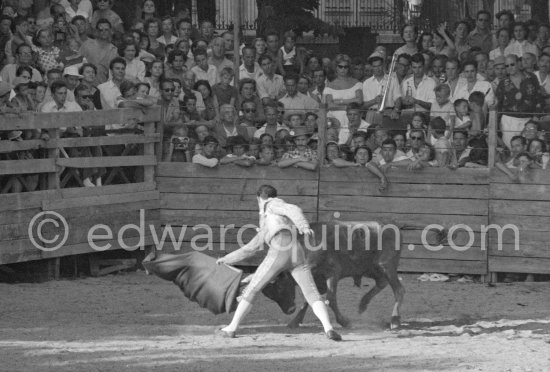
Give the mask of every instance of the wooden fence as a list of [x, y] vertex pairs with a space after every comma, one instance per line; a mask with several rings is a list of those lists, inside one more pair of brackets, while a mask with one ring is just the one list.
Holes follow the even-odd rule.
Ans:
[[[49, 132], [49, 140], [0, 141], [0, 153], [28, 150], [41, 150], [44, 158], [24, 160], [0, 160], [0, 190], [13, 175], [41, 174], [44, 181], [40, 191], [6, 194], [0, 194], [0, 264], [53, 258], [110, 249], [130, 248], [142, 243], [146, 246], [152, 242], [149, 224], [157, 225], [159, 218], [159, 196], [154, 175], [156, 163], [155, 144], [160, 141], [155, 122], [160, 120], [160, 109], [156, 108], [144, 112], [130, 109], [87, 112], [36, 114], [31, 113], [18, 116], [4, 115], [0, 117], [0, 129], [5, 130], [40, 130]], [[60, 188], [64, 176], [75, 169], [106, 167], [108, 174], [116, 171], [123, 172], [123, 167], [136, 167], [142, 170], [140, 179], [133, 183], [95, 187]], [[126, 123], [130, 120], [144, 123], [144, 132], [140, 134], [71, 138], [59, 138], [59, 127], [96, 127], [114, 123]], [[121, 156], [83, 157], [68, 158], [60, 155], [67, 153], [62, 149], [90, 147], [118, 146], [124, 149]], [[104, 229], [97, 230], [95, 235], [104, 235], [95, 239], [95, 247], [90, 246], [87, 232], [95, 224], [103, 224], [110, 228], [111, 234]], [[127, 224], [144, 225], [143, 234], [137, 229], [127, 229], [121, 241], [118, 237], [121, 227]], [[63, 239], [66, 234], [66, 242], [58, 249], [53, 249], [57, 242], [56, 237]], [[139, 150], [132, 153], [125, 150], [138, 143]], [[31, 239], [31, 235], [42, 249], [37, 248]], [[38, 233], [38, 226], [42, 223], [41, 237]], [[32, 219], [35, 229], [28, 229]], [[65, 226], [60, 216], [66, 221]], [[60, 214], [55, 216], [51, 212]]]

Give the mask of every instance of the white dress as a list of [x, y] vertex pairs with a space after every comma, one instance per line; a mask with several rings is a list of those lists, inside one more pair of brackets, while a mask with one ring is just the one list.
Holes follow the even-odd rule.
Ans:
[[[337, 90], [332, 88], [326, 87], [323, 92], [323, 99], [326, 103], [326, 96], [331, 95], [334, 101], [342, 99], [354, 99], [356, 96], [356, 91], [358, 90], [362, 92], [363, 87], [361, 82], [357, 82], [355, 85], [347, 89], [343, 89]], [[341, 140], [346, 140], [347, 138], [346, 134], [349, 133], [347, 126], [347, 118], [345, 110], [332, 110], [328, 112], [327, 117], [332, 117], [337, 119], [341, 124], [340, 132], [341, 136], [346, 137], [345, 139], [341, 138]]]

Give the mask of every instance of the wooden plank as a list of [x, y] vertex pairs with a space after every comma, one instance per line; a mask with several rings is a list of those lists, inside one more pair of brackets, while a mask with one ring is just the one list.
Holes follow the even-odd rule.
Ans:
[[488, 216], [482, 216], [457, 215], [439, 214], [398, 213], [370, 212], [343, 212], [323, 211], [319, 213], [319, 221], [329, 221], [335, 219], [346, 221], [376, 221], [385, 224], [395, 224], [401, 227], [416, 227], [423, 228], [432, 224], [440, 224], [448, 229], [454, 225], [465, 224], [477, 232], [481, 230], [482, 225], [488, 225]]
[[147, 191], [143, 192], [137, 192], [132, 194], [120, 195], [122, 194], [106, 195], [101, 195], [78, 198], [55, 200], [44, 200], [42, 203], [43, 210], [56, 210], [68, 208], [89, 206], [98, 205], [107, 205], [115, 203], [119, 204], [124, 203], [141, 201], [156, 200], [160, 198], [158, 191]]
[[219, 166], [215, 168], [207, 168], [197, 164], [181, 162], [161, 162], [158, 167], [158, 177], [165, 177], [199, 178], [238, 179], [254, 179], [277, 180], [317, 180], [317, 173], [301, 169], [293, 168], [289, 168], [281, 169], [277, 167], [258, 167], [244, 168], [236, 166]]
[[62, 158], [56, 159], [56, 164], [60, 166], [72, 168], [86, 168], [109, 167], [134, 166], [150, 166], [156, 164], [156, 157], [151, 155], [135, 156], [114, 156], [92, 157], [66, 158]]
[[498, 126], [497, 119], [497, 113], [494, 109], [489, 111], [489, 116], [487, 125], [488, 137], [488, 164], [489, 168], [494, 168], [496, 159], [497, 137], [497, 130]]
[[27, 224], [35, 215], [42, 210], [39, 208], [32, 208], [28, 209], [9, 211], [4, 211], [0, 213], [0, 225], [11, 224]]
[[529, 231], [550, 231], [550, 216], [546, 217], [540, 216], [528, 216], [518, 215], [500, 214], [496, 213], [491, 215], [491, 223], [496, 224], [502, 226], [509, 224], [515, 225], [519, 229], [521, 233]]
[[[463, 168], [455, 170], [443, 168], [429, 168], [419, 171], [410, 171], [403, 169], [390, 169], [387, 175], [390, 183], [401, 183], [412, 184], [416, 183], [423, 184], [488, 184], [488, 177], [489, 173], [488, 169], [467, 169]], [[367, 170], [363, 168], [334, 168], [323, 168], [321, 171], [321, 182], [360, 182], [379, 183], [379, 179]]]
[[32, 140], [18, 141], [0, 140], [0, 153], [8, 153], [16, 151], [29, 150], [37, 149], [43, 147], [44, 147], [45, 141], [41, 140]]
[[[523, 185], [529, 184], [542, 185], [550, 185], [550, 174], [548, 171], [540, 169], [531, 169], [527, 174], [522, 184]], [[496, 183], [505, 184], [513, 184], [508, 177], [501, 171], [495, 168], [490, 171], [490, 180], [491, 184], [498, 184]]]
[[500, 244], [500, 250], [497, 245], [489, 247], [488, 253], [490, 257], [498, 256], [515, 257], [547, 258], [550, 258], [550, 245], [545, 242], [539, 242], [541, 243], [522, 244], [517, 247], [513, 244]]
[[77, 112], [39, 113], [28, 112], [18, 115], [2, 115], [0, 118], [0, 127], [4, 130], [46, 129], [58, 128], [67, 125], [64, 123], [71, 123], [72, 126], [103, 126], [114, 123], [125, 123], [130, 120], [137, 120], [137, 122], [148, 122], [160, 120], [160, 106], [156, 106], [146, 109], [123, 109], [101, 110]]
[[[155, 134], [155, 122], [149, 122], [144, 124], [144, 131], [145, 137], [158, 136], [158, 143], [160, 143], [161, 138], [159, 133]], [[153, 166], [144, 166], [144, 181], [149, 182], [154, 181], [156, 164]], [[145, 156], [154, 156], [158, 163], [159, 159], [156, 158], [155, 149], [155, 143], [145, 143], [143, 147]]]
[[4, 160], [0, 161], [0, 175], [30, 174], [33, 173], [49, 173], [56, 172], [57, 168], [55, 163], [55, 159], [33, 159], [31, 160]]
[[448, 211], [458, 215], [487, 215], [487, 202], [485, 201], [462, 199], [444, 199], [422, 198], [377, 197], [353, 196], [325, 196], [321, 195], [319, 202], [319, 211], [337, 211], [341, 213], [351, 211], [385, 212], [389, 211], [396, 212], [408, 213], [412, 212], [422, 214], [438, 214], [444, 211]]
[[41, 208], [43, 200], [49, 198], [60, 197], [59, 191], [53, 190], [41, 190], [43, 191], [29, 192], [25, 193], [7, 194], [0, 194], [0, 211], [15, 210], [22, 210], [32, 208]]
[[[523, 232], [519, 230], [517, 235], [519, 238], [519, 245], [532, 244], [547, 246], [547, 242], [550, 242], [550, 232], [546, 231], [535, 231]], [[516, 233], [511, 229], [507, 229], [502, 231], [502, 244], [515, 244], [516, 237]], [[498, 247], [498, 233], [495, 229], [491, 229], [487, 234], [489, 241], [490, 247]], [[550, 250], [550, 245], [548, 247]]]
[[539, 202], [527, 201], [497, 200], [491, 200], [489, 204], [489, 211], [490, 215], [499, 214], [517, 215], [534, 216], [548, 216], [550, 209], [550, 202], [538, 201]]
[[402, 258], [400, 262], [398, 269], [399, 272], [439, 273], [445, 273], [443, 274], [451, 273], [462, 274], [483, 275], [487, 275], [487, 262], [483, 261], [471, 261], [449, 260], [425, 259], [416, 259]]
[[[402, 243], [409, 244], [414, 244], [415, 246], [419, 246], [423, 245], [422, 238], [422, 231], [418, 230], [403, 230], [401, 233], [401, 237]], [[447, 237], [458, 247], [464, 247], [470, 244], [471, 237], [469, 232], [459, 229], [454, 232], [452, 239], [447, 233]], [[426, 233], [426, 242], [431, 246], [435, 246], [439, 245], [439, 237], [436, 230], [428, 230]], [[481, 234], [482, 233], [474, 232], [472, 236], [473, 238], [473, 243], [471, 243], [473, 247], [482, 247]]]
[[121, 203], [105, 204], [86, 206], [82, 206], [66, 208], [59, 211], [64, 217], [69, 218], [82, 217], [100, 215], [128, 211], [126, 212], [143, 210], [147, 216], [152, 211], [159, 210], [159, 200], [144, 200], [146, 201], [141, 201]]
[[374, 183], [342, 182], [320, 182], [320, 195], [349, 195], [353, 196], [357, 195], [387, 197], [394, 197], [446, 198], [469, 199], [488, 199], [488, 185], [471, 185], [423, 184], [411, 184], [389, 183], [388, 189], [382, 193], [378, 189], [378, 184]]
[[502, 184], [496, 183], [490, 185], [490, 198], [493, 200], [503, 199], [508, 200], [518, 200], [525, 201], [529, 200], [538, 201], [550, 201], [550, 184], [546, 185], [512, 184]]
[[65, 199], [70, 198], [78, 198], [90, 196], [124, 194], [148, 191], [152, 191], [156, 189], [156, 183], [152, 181], [150, 182], [142, 182], [126, 184], [108, 185], [97, 187], [73, 188], [69, 188], [61, 189], [59, 193], [60, 197]]
[[519, 257], [496, 257], [494, 256], [489, 258], [489, 271], [494, 272], [512, 272], [521, 273], [544, 274], [550, 274], [550, 258], [541, 258]]
[[[161, 208], [170, 209], [195, 209], [214, 210], [258, 211], [258, 205], [255, 195], [221, 195], [216, 196], [205, 194], [179, 194], [165, 193], [161, 195]], [[309, 196], [291, 196], [285, 197], [285, 201], [297, 204], [305, 212], [315, 212], [317, 207], [317, 198]]]
[[[262, 179], [223, 179], [201, 178], [186, 178], [164, 177], [157, 177], [160, 193], [191, 193], [223, 195], [233, 194], [236, 195], [255, 195], [259, 187], [267, 182]], [[316, 196], [318, 193], [318, 182], [315, 180], [298, 180], [294, 182], [286, 180], [272, 180], [268, 183], [276, 188], [281, 197], [289, 195], [303, 195]]]
[[[248, 224], [259, 224], [259, 217], [257, 211], [225, 211], [221, 212], [216, 210], [176, 210], [166, 209], [162, 208], [160, 217], [162, 224], [182, 225], [193, 226], [199, 224], [208, 224], [214, 226], [226, 225], [233, 224], [238, 227]], [[317, 214], [305, 212], [304, 215], [310, 222], [315, 220]]]
[[[19, 246], [18, 249], [0, 249], [0, 265], [21, 262], [74, 255], [87, 253], [96, 252], [87, 242], [66, 246], [53, 252], [44, 252], [33, 247], [28, 239], [23, 241], [15, 241], [19, 243], [27, 243], [26, 249]], [[114, 250], [123, 249], [120, 245], [117, 239], [102, 241], [101, 243], [101, 247], [111, 247], [107, 250]], [[129, 237], [125, 239], [125, 243], [129, 246], [133, 246], [139, 243], [140, 237]], [[145, 246], [151, 245], [153, 241], [151, 236], [145, 236], [144, 243]]]
[[124, 144], [146, 144], [158, 142], [160, 141], [160, 134], [151, 133], [146, 135], [122, 134], [111, 136], [88, 137], [70, 138], [64, 138], [54, 141], [46, 141], [42, 147], [48, 148], [63, 147], [85, 147], [106, 146]]
[[[55, 190], [59, 190], [61, 186], [61, 172], [62, 172], [61, 168], [56, 166], [56, 170], [48, 175], [47, 188]], [[59, 148], [52, 148], [47, 150], [48, 158], [55, 162], [59, 158], [60, 150]], [[47, 130], [49, 137], [54, 141], [59, 139], [60, 133], [59, 129], [53, 128]]]
[[444, 246], [441, 250], [435, 251], [424, 248], [423, 246], [417, 245], [414, 250], [409, 250], [407, 244], [402, 244], [401, 255], [402, 258], [421, 259], [436, 259], [451, 260], [474, 261], [487, 261], [487, 251], [483, 251], [480, 247], [473, 247], [463, 252], [459, 251], [448, 246]]

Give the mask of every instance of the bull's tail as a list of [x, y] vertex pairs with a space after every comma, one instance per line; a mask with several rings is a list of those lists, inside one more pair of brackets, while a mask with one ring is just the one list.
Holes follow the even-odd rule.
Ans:
[[[390, 222], [399, 228], [399, 230], [422, 230], [426, 229], [427, 225], [423, 224], [405, 223], [394, 221]], [[437, 233], [436, 235], [437, 239], [436, 240], [436, 244], [445, 244], [448, 239], [448, 229], [444, 227], [442, 230], [430, 230]]]

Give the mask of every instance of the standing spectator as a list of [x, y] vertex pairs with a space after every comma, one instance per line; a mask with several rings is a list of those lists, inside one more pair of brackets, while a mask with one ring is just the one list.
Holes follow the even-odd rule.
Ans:
[[256, 50], [250, 46], [246, 46], [242, 49], [243, 63], [239, 68], [239, 73], [240, 79], [247, 78], [253, 79], [253, 80], [257, 81], [259, 77], [263, 74], [262, 70], [259, 65], [256, 61]]
[[72, 37], [78, 40], [81, 44], [88, 40], [89, 24], [85, 17], [78, 15], [71, 20], [70, 30], [73, 30]]
[[165, 46], [171, 44], [175, 44], [178, 39], [174, 34], [173, 23], [171, 16], [167, 15], [162, 18], [161, 24], [162, 34], [161, 36], [157, 38], [157, 41], [164, 45]]
[[476, 25], [474, 29], [468, 36], [467, 42], [471, 47], [478, 47], [487, 54], [493, 49], [493, 36], [490, 28], [492, 15], [488, 11], [484, 10], [477, 11], [476, 20]]
[[99, 85], [98, 89], [100, 92], [101, 100], [101, 104], [103, 109], [113, 109], [117, 108], [116, 100], [121, 94], [119, 87], [125, 77], [126, 61], [120, 57], [115, 57], [111, 62], [109, 67], [111, 74], [111, 80]]
[[92, 4], [90, 0], [69, 0], [68, 6], [65, 6], [65, 11], [68, 17], [71, 22], [75, 17], [79, 16], [83, 17], [86, 21], [91, 20], [93, 16], [93, 8]]
[[534, 113], [540, 111], [542, 107], [542, 98], [540, 94], [540, 86], [537, 77], [532, 74], [525, 73], [520, 70], [519, 61], [517, 56], [512, 54], [506, 57], [506, 68], [508, 73], [508, 77], [502, 80], [498, 85], [496, 95], [498, 99], [498, 112], [504, 112], [501, 118], [501, 124], [502, 138], [506, 146], [510, 146], [510, 141], [513, 136], [520, 134], [525, 123], [530, 120]]
[[528, 40], [527, 41], [528, 30], [527, 26], [523, 22], [519, 22], [514, 24], [514, 39], [506, 48], [504, 54], [506, 55], [513, 54], [521, 58], [524, 54], [528, 52], [532, 53], [536, 56], [540, 55], [539, 54], [538, 48]]
[[405, 25], [401, 30], [401, 36], [405, 44], [396, 50], [395, 53], [399, 55], [404, 54], [413, 55], [419, 52], [417, 47], [416, 40], [418, 36], [418, 32], [416, 26], [412, 25]]
[[435, 151], [435, 159], [437, 162], [439, 167], [444, 167], [454, 163], [454, 159], [452, 150], [452, 146], [449, 140], [446, 136], [446, 123], [441, 117], [437, 117], [431, 120], [430, 125], [431, 132], [433, 136], [436, 140], [433, 144]]
[[36, 47], [36, 52], [38, 55], [37, 65], [42, 71], [46, 72], [51, 69], [56, 68], [64, 68], [60, 60], [60, 49], [54, 45], [54, 41], [53, 36], [50, 29], [42, 29], [37, 32], [36, 36], [33, 41], [33, 42]]
[[350, 59], [348, 55], [338, 54], [335, 58], [334, 62], [336, 69], [336, 78], [328, 83], [324, 90], [324, 99], [330, 111], [328, 116], [336, 118], [341, 123], [343, 122], [346, 115], [345, 106], [353, 102], [355, 102], [361, 105], [363, 102], [363, 87], [362, 83], [353, 78], [349, 75], [350, 65]]
[[263, 74], [257, 78], [257, 86], [258, 94], [264, 105], [268, 103], [271, 100], [276, 101], [284, 95], [285, 90], [283, 76], [274, 73], [275, 69], [272, 58], [268, 55], [264, 55], [258, 60], [263, 71]]
[[[41, 109], [41, 112], [45, 113], [58, 112], [71, 112], [82, 111], [81, 107], [75, 102], [67, 101], [67, 84], [63, 81], [57, 80], [51, 83], [50, 87], [52, 94], [52, 100], [44, 104]], [[67, 128], [63, 127], [59, 128], [62, 135], [66, 133], [76, 133], [78, 132], [77, 128]]]
[[191, 20], [187, 18], [183, 18], [177, 22], [177, 28], [178, 38], [181, 40], [185, 40], [189, 42], [192, 42], [191, 38], [193, 29]]
[[170, 155], [169, 153], [171, 140], [176, 128], [184, 126], [178, 100], [174, 96], [175, 87], [173, 82], [169, 80], [162, 80], [159, 85], [160, 87], [160, 96], [158, 103], [161, 107], [161, 120], [163, 124], [163, 128], [162, 135], [163, 135], [162, 142], [163, 161], [170, 161]]
[[445, 22], [434, 31], [433, 36], [433, 46], [430, 50], [436, 55], [444, 55], [450, 58], [454, 57], [456, 55], [456, 51], [454, 43], [447, 31]]
[[135, 43], [126, 43], [119, 47], [118, 52], [119, 56], [124, 58], [126, 62], [125, 79], [135, 82], [143, 81], [145, 77], [146, 69], [145, 64], [138, 58], [139, 50]]
[[91, 19], [91, 26], [98, 29], [98, 25], [100, 20], [107, 20], [109, 23], [113, 31], [120, 34], [124, 33], [123, 23], [122, 20], [118, 14], [111, 10], [112, 4], [112, 0], [97, 0], [97, 8], [94, 12]]
[[31, 81], [37, 82], [38, 81], [42, 81], [42, 76], [38, 70], [31, 66], [32, 58], [32, 51], [31, 47], [25, 44], [17, 46], [15, 58], [15, 63], [6, 65], [0, 72], [0, 76], [1, 80], [10, 84], [15, 80], [16, 74], [17, 69], [23, 66], [27, 66], [32, 68], [32, 74]]
[[197, 80], [207, 80], [211, 86], [215, 85], [219, 80], [218, 70], [215, 66], [208, 63], [208, 58], [206, 50], [199, 48], [194, 53], [194, 57], [196, 65], [191, 69], [195, 74]]
[[80, 52], [85, 59], [90, 63], [96, 66], [97, 70], [96, 77], [98, 83], [103, 83], [107, 81], [109, 77], [109, 66], [111, 61], [118, 56], [118, 49], [111, 43], [112, 31], [111, 23], [105, 19], [98, 20], [96, 25], [97, 35], [96, 39], [89, 39], [83, 43], [80, 49]]
[[84, 63], [79, 69], [79, 74], [83, 76], [81, 81], [81, 85], [83, 85], [87, 87], [92, 97], [92, 101], [96, 109], [102, 109], [101, 100], [101, 95], [99, 90], [96, 85], [96, 77], [97, 69], [95, 65], [88, 63]]
[[411, 58], [413, 75], [402, 82], [402, 106], [405, 105], [409, 108], [418, 111], [430, 111], [431, 105], [435, 100], [434, 87], [435, 89], [435, 81], [426, 75], [424, 67], [425, 62], [424, 57], [420, 54], [416, 54]]

